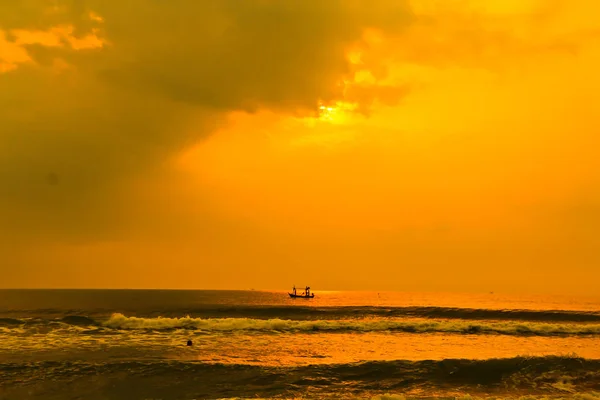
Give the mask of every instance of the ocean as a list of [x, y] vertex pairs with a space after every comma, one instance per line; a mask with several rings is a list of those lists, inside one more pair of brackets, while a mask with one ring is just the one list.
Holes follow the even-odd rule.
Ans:
[[363, 292], [321, 292], [315, 289], [315, 299], [291, 299], [285, 291], [67, 290], [0, 290], [0, 399], [230, 399], [234, 398], [341, 399], [481, 398], [555, 398], [600, 399], [600, 298], [532, 296], [513, 296], [490, 293], [470, 294]]

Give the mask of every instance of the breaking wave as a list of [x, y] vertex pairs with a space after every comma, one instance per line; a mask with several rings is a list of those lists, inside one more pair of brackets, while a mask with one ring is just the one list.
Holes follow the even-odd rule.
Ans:
[[414, 320], [382, 319], [354, 320], [332, 320], [298, 321], [299, 320], [232, 318], [208, 319], [187, 317], [181, 318], [150, 318], [130, 317], [117, 313], [111, 316], [109, 320], [101, 324], [106, 327], [116, 329], [148, 329], [152, 330], [185, 329], [228, 332], [237, 331], [313, 332], [342, 332], [353, 331], [360, 332], [393, 331], [411, 333], [428, 333], [439, 332], [465, 334], [491, 334], [555, 336], [568, 335], [600, 335], [600, 324], [560, 324], [528, 322], [529, 323], [506, 321], [502, 322], [486, 321], [472, 322], [456, 320]]
[[[122, 313], [115, 313], [103, 318], [98, 317], [94, 318], [80, 315], [69, 315], [54, 319], [30, 318], [0, 318], [0, 328], [6, 332], [15, 329], [57, 329], [73, 327], [72, 329], [93, 329], [98, 332], [109, 330], [146, 330], [161, 331], [182, 329], [212, 332], [257, 332], [266, 333], [303, 332], [307, 333], [314, 332], [384, 332], [474, 334], [492, 334], [522, 336], [591, 336], [600, 335], [600, 323], [581, 322], [538, 321], [502, 319], [482, 320], [455, 318], [427, 318], [418, 313], [421, 317], [394, 317], [369, 314], [361, 319], [355, 314], [353, 318], [315, 319], [254, 318], [242, 318], [163, 317], [159, 316], [150, 318], [134, 316], [127, 316]], [[591, 318], [595, 314], [584, 314]]]
[[83, 316], [68, 316], [53, 320], [4, 318], [0, 320], [0, 326], [5, 330], [30, 327], [38, 329], [44, 327], [52, 329], [68, 327], [119, 330], [148, 330], [161, 331], [182, 329], [212, 332], [253, 332], [270, 333], [301, 332], [305, 333], [318, 332], [324, 333], [347, 332], [376, 332], [433, 333], [470, 334], [492, 334], [522, 336], [589, 336], [600, 335], [600, 324], [590, 323], [553, 323], [522, 321], [476, 321], [449, 319], [445, 320], [395, 318], [397, 319], [381, 318], [334, 320], [294, 320], [286, 319], [220, 318], [166, 317], [146, 318], [131, 316], [116, 313], [105, 320], [97, 320]]
[[4, 331], [14, 329], [55, 329], [73, 327], [73, 329], [87, 329], [92, 328], [96, 331], [107, 330], [142, 330], [163, 331], [183, 329], [210, 332], [251, 332], [272, 333], [301, 332], [306, 333], [369, 332], [438, 333], [465, 334], [492, 334], [522, 336], [589, 336], [600, 335], [600, 324], [588, 323], [548, 323], [521, 321], [487, 321], [412, 319], [401, 319], [379, 318], [336, 320], [295, 320], [274, 318], [270, 319], [235, 318], [195, 318], [191, 317], [171, 318], [162, 317], [146, 318], [131, 316], [116, 313], [104, 320], [97, 320], [83, 316], [69, 316], [53, 320], [31, 319], [1, 319], [0, 324]]

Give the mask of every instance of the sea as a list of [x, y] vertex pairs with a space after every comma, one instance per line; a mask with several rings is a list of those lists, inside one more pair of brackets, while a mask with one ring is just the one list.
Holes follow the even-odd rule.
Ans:
[[286, 291], [72, 290], [0, 290], [0, 400], [49, 399], [257, 399], [461, 399], [573, 399], [600, 400], [600, 297], [519, 296], [488, 293], [479, 294], [315, 291], [314, 299], [291, 299]]

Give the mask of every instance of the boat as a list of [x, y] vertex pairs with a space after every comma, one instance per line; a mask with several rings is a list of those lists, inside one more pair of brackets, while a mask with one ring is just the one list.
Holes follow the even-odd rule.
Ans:
[[291, 299], [292, 298], [299, 298], [310, 299], [315, 297], [314, 293], [311, 293], [310, 288], [311, 287], [306, 287], [304, 292], [300, 294], [298, 294], [295, 286], [294, 285], [292, 293], [287, 292]]
[[298, 294], [288, 293], [291, 298], [314, 298], [314, 293], [313, 293], [309, 295], [302, 294]]

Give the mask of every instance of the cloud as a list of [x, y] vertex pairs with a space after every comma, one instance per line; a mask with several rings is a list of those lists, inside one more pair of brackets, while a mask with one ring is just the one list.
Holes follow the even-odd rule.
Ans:
[[2, 4], [0, 11], [0, 44], [0, 121], [0, 214], [5, 232], [76, 237], [107, 235], [122, 223], [128, 208], [129, 184], [140, 177], [165, 174], [169, 158], [183, 148], [210, 133], [230, 111], [268, 109], [292, 113], [314, 111], [320, 102], [342, 97], [340, 81], [351, 71], [345, 51], [352, 42], [359, 40], [364, 29], [373, 25], [390, 32], [402, 29], [411, 21], [407, 5], [401, 1], [380, 2], [376, 8], [354, 1], [237, 1], [203, 2], [184, 0], [169, 2], [128, 1], [124, 3], [93, 1], [31, 1]]
[[[383, 70], [384, 74], [393, 74], [394, 65], [443, 70], [452, 68], [477, 69], [500, 74], [525, 68], [541, 61], [552, 62], [558, 57], [573, 57], [578, 55], [587, 47], [597, 41], [600, 36], [600, 30], [597, 24], [589, 15], [595, 15], [600, 9], [596, 4], [584, 1], [567, 2], [562, 0], [542, 1], [498, 1], [456, 0], [440, 1], [412, 0], [413, 22], [399, 34], [383, 35], [377, 40], [364, 43], [356, 49], [361, 56], [361, 65], [372, 71]], [[418, 86], [418, 82], [412, 81], [413, 87]]]
[[138, 24], [125, 23], [130, 16], [122, 6], [100, 11], [106, 18], [106, 27], [110, 40], [121, 44], [122, 51], [136, 55], [132, 58], [122, 53], [116, 57], [119, 65], [106, 65], [103, 72], [106, 78], [117, 84], [158, 92], [175, 100], [217, 109], [254, 111], [263, 108], [291, 111], [298, 109], [315, 109], [317, 100], [328, 101], [339, 99], [342, 93], [342, 80], [351, 73], [346, 54], [349, 45], [360, 39], [364, 29], [375, 26], [388, 32], [402, 31], [410, 21], [410, 13], [404, 1], [383, 1], [374, 6], [362, 2], [336, 0], [324, 2], [311, 0], [238, 2], [231, 0], [209, 3], [180, 0], [161, 7], [146, 7], [145, 2], [135, 1], [129, 4], [138, 12]]
[[17, 68], [21, 64], [31, 61], [31, 58], [26, 50], [21, 46], [13, 42], [8, 41], [4, 31], [0, 30], [0, 74], [8, 72]]

